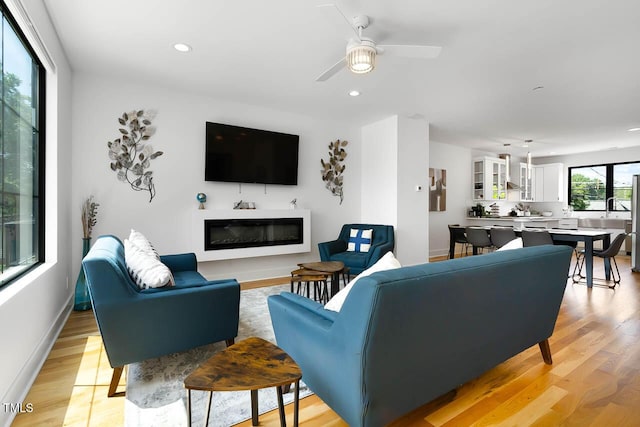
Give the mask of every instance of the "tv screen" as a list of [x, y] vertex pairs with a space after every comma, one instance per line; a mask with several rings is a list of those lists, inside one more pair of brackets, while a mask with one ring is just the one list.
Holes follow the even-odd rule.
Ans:
[[210, 181], [296, 185], [297, 181], [299, 136], [271, 131], [247, 128], [217, 123], [206, 122], [206, 133], [205, 180]]

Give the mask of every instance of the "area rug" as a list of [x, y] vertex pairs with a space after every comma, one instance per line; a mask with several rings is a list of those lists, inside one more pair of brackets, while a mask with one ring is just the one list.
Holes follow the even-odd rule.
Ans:
[[[187, 394], [183, 384], [184, 379], [199, 365], [217, 352], [225, 348], [225, 343], [215, 343], [185, 352], [177, 353], [128, 365], [125, 408], [125, 426], [132, 427], [164, 426], [169, 427], [187, 426]], [[241, 291], [240, 303], [240, 320], [237, 341], [254, 335], [275, 343], [275, 339], [267, 304], [267, 296], [290, 290], [288, 284]], [[213, 397], [209, 425], [227, 427], [251, 418], [250, 391], [238, 392], [214, 392]], [[192, 391], [192, 424], [201, 426], [204, 422], [208, 392]], [[259, 390], [259, 413], [267, 412], [278, 407], [275, 387], [266, 389]], [[300, 398], [313, 393], [301, 382]], [[285, 404], [293, 401], [293, 386], [290, 392], [283, 395]]]

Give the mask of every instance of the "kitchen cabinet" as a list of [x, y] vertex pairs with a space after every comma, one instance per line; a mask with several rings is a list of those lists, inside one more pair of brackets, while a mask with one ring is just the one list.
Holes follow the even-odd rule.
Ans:
[[473, 200], [505, 200], [507, 195], [506, 188], [506, 164], [504, 159], [488, 157], [484, 157], [474, 159], [473, 164]]
[[520, 201], [534, 201], [533, 187], [534, 177], [535, 170], [532, 168], [528, 177], [527, 173], [527, 163], [520, 163], [520, 183], [519, 181], [520, 189]]
[[533, 197], [532, 201], [541, 202], [557, 202], [563, 200], [563, 191], [562, 186], [563, 178], [563, 164], [559, 163], [551, 163], [553, 164], [533, 165], [533, 180], [532, 182], [533, 186], [532, 190]]

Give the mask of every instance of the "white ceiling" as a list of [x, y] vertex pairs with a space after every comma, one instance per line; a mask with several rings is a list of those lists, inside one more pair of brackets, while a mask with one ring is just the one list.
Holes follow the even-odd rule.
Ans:
[[[187, 0], [183, 1], [131, 0], [88, 1], [84, 0], [44, 0], [74, 70], [121, 76], [230, 100], [316, 116], [351, 119], [355, 124], [366, 124], [393, 114], [422, 115], [431, 123], [431, 140], [496, 152], [504, 151], [504, 143], [512, 143], [512, 155], [524, 154], [523, 141], [532, 138], [531, 153], [536, 156], [640, 146], [640, 132], [627, 132], [629, 128], [640, 127], [640, 0], [342, 0], [334, 2], [349, 16], [366, 13], [374, 21], [364, 34], [383, 44], [421, 44], [443, 46], [439, 58], [428, 60], [379, 56], [376, 69], [368, 75], [354, 75], [345, 70], [323, 83], [314, 79], [341, 58], [352, 31], [332, 8], [315, 7], [333, 0]], [[193, 46], [192, 53], [180, 54], [171, 47], [178, 41]], [[362, 92], [356, 99], [346, 95], [351, 88]]]

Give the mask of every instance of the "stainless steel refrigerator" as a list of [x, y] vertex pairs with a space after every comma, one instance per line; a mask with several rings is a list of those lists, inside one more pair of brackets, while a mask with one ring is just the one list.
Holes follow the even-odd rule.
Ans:
[[640, 229], [640, 175], [634, 175], [632, 179], [632, 201], [631, 206], [632, 228], [632, 250], [631, 259], [632, 271], [636, 272], [640, 272], [640, 235], [639, 237]]

